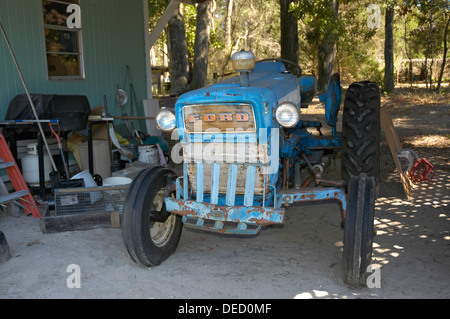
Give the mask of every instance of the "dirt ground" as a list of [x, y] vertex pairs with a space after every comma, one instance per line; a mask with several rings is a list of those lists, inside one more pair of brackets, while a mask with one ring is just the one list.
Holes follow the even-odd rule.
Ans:
[[[340, 226], [339, 208], [335, 204], [289, 207], [284, 227], [265, 228], [259, 235], [248, 238], [224, 236], [184, 229], [177, 251], [159, 267], [143, 268], [133, 263], [123, 246], [120, 229], [106, 228], [51, 234], [43, 234], [40, 221], [30, 216], [11, 217], [1, 213], [0, 228], [5, 234], [13, 257], [0, 265], [0, 298], [90, 298], [223, 299], [263, 299], [328, 298], [337, 299], [450, 298], [450, 105], [448, 96], [441, 96], [400, 94], [383, 99], [383, 107], [388, 107], [403, 145], [416, 151], [420, 157], [428, 159], [435, 167], [434, 183], [415, 186], [410, 199], [406, 199], [389, 150], [384, 138], [382, 142], [382, 180], [375, 213], [377, 234], [374, 240], [373, 263], [379, 268], [380, 288], [349, 289], [342, 283], [341, 274], [343, 232]], [[81, 288], [68, 288], [67, 280], [73, 274], [68, 266], [74, 264], [79, 265]], [[305, 117], [314, 117], [323, 110], [319, 107], [310, 107]], [[339, 176], [340, 163], [337, 159], [330, 174]]]

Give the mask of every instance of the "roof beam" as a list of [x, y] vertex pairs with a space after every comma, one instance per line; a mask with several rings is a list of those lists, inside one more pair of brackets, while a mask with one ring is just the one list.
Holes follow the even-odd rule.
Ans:
[[149, 42], [150, 48], [153, 47], [153, 46], [161, 34], [170, 19], [175, 13], [177, 9], [179, 4], [182, 3], [186, 4], [193, 5], [196, 3], [200, 3], [205, 2], [211, 0], [173, 0], [171, 1], [170, 1], [165, 11], [156, 25], [149, 36]]
[[195, 5], [197, 3], [201, 3], [209, 1], [212, 1], [210, 0], [175, 0], [181, 3], [187, 4], [190, 5]]

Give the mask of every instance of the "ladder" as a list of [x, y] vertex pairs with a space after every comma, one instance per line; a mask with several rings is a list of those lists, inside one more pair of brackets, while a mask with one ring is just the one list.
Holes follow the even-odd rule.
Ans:
[[21, 202], [20, 206], [22, 206], [27, 214], [32, 214], [36, 218], [40, 218], [41, 215], [34, 199], [22, 175], [2, 133], [0, 131], [0, 169], [6, 170], [13, 186], [16, 192], [12, 193], [8, 193], [6, 187], [0, 177], [0, 204], [11, 203], [9, 202], [19, 201]]

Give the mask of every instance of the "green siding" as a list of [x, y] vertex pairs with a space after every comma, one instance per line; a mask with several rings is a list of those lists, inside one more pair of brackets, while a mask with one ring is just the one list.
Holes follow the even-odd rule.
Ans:
[[[103, 95], [107, 96], [109, 110], [112, 116], [118, 116], [127, 113], [131, 116], [144, 116], [142, 102], [147, 96], [143, 2], [142, 0], [81, 0], [82, 36], [84, 57], [85, 79], [73, 81], [51, 81], [47, 79], [45, 50], [41, 0], [0, 0], [0, 19], [7, 33], [30, 93], [43, 94], [66, 94], [87, 95], [92, 109], [98, 104], [103, 105]], [[10, 102], [16, 95], [25, 93], [13, 61], [3, 37], [1, 35], [0, 40], [0, 120], [4, 119]], [[131, 111], [130, 101], [125, 107], [118, 107], [116, 100], [116, 87], [124, 85], [127, 65], [130, 69], [136, 94], [135, 105]], [[137, 128], [145, 132], [145, 121], [140, 121]], [[123, 88], [130, 94], [129, 86]]]

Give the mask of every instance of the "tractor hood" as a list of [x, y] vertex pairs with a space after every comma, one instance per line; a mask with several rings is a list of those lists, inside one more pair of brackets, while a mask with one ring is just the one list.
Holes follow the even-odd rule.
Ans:
[[[185, 105], [203, 103], [251, 103], [257, 108], [265, 103], [271, 107], [275, 107], [279, 104], [286, 101], [292, 102], [300, 106], [300, 91], [297, 78], [291, 74], [287, 72], [284, 66], [281, 62], [265, 62], [263, 63], [257, 63], [255, 69], [250, 72], [250, 85], [247, 87], [241, 87], [239, 76], [234, 77], [201, 89], [192, 91], [182, 95], [177, 102], [181, 107]], [[255, 108], [255, 112], [260, 111]]]

